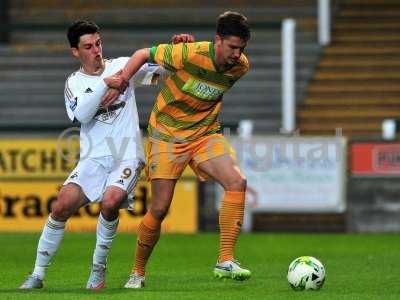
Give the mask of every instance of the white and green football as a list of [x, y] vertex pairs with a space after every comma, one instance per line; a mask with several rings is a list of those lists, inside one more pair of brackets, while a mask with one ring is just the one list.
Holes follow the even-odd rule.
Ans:
[[325, 280], [325, 269], [323, 265], [320, 261], [313, 257], [309, 256], [301, 256], [292, 261], [289, 266], [287, 277], [289, 283], [294, 290], [316, 290], [320, 289], [323, 285]]

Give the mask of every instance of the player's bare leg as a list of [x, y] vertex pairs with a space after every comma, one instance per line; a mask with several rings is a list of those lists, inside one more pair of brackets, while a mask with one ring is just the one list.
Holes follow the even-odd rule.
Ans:
[[84, 195], [80, 187], [73, 183], [69, 183], [61, 188], [56, 200], [52, 206], [52, 211], [45, 225], [38, 243], [37, 254], [34, 270], [20, 287], [22, 289], [27, 289], [42, 288], [46, 270], [59, 247], [63, 237], [64, 233], [65, 224], [69, 217], [73, 215], [80, 207], [88, 203], [88, 199]]
[[109, 186], [104, 193], [101, 205], [101, 209], [98, 221], [96, 233], [96, 244], [93, 256], [93, 260], [92, 267], [89, 278], [87, 282], [86, 288], [97, 290], [105, 287], [105, 276], [107, 264], [107, 257], [110, 251], [113, 240], [116, 234], [119, 221], [119, 209], [122, 203], [127, 197], [126, 191], [114, 186]]
[[165, 179], [154, 179], [151, 181], [152, 193], [152, 202], [151, 207], [144, 217], [138, 228], [138, 235], [135, 259], [135, 264], [129, 279], [124, 288], [140, 288], [144, 287], [145, 277], [145, 266], [160, 236], [161, 224], [169, 209], [173, 196], [175, 185], [177, 180]]
[[219, 218], [220, 230], [220, 252], [217, 264], [214, 269], [214, 275], [218, 278], [231, 278], [237, 280], [245, 280], [251, 277], [251, 273], [249, 270], [242, 268], [234, 256], [234, 250], [240, 231], [243, 220], [245, 202], [246, 180], [235, 160], [229, 154], [213, 158], [199, 164], [199, 169], [207, 174], [223, 186], [225, 193], [222, 201]]

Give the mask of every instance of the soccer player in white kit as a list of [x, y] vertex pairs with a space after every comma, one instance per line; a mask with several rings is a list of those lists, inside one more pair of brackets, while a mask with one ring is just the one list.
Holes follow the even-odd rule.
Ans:
[[[52, 210], [45, 225], [38, 243], [36, 260], [34, 270], [20, 287], [22, 289], [42, 288], [45, 273], [63, 238], [66, 221], [82, 206], [95, 202], [100, 202], [100, 214], [98, 219], [96, 244], [93, 256], [92, 268], [86, 288], [91, 289], [102, 289], [105, 285], [105, 276], [107, 257], [117, 230], [119, 209], [127, 203], [127, 197], [134, 189], [144, 164], [144, 157], [134, 90], [137, 86], [153, 84], [164, 71], [159, 65], [145, 64], [138, 73], [127, 83], [122, 83], [124, 90], [114, 90], [107, 87], [110, 82], [120, 79], [114, 75], [124, 67], [130, 57], [123, 57], [107, 60], [102, 57], [102, 46], [99, 28], [95, 23], [87, 21], [77, 21], [69, 27], [67, 34], [73, 56], [81, 61], [81, 68], [69, 76], [65, 85], [65, 103], [68, 115], [72, 122], [76, 120], [81, 123], [80, 138], [80, 160], [65, 182], [52, 206]], [[105, 93], [121, 93], [117, 101], [110, 103], [101, 102]], [[173, 43], [191, 41], [194, 37], [183, 34], [173, 37]]]

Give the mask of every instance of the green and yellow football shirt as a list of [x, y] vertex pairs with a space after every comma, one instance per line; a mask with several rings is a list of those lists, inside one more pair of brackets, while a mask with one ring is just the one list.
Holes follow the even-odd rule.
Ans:
[[149, 136], [166, 141], [190, 141], [209, 134], [220, 132], [220, 124], [218, 120], [218, 116], [221, 109], [223, 94], [240, 78], [249, 70], [249, 64], [246, 56], [242, 54], [237, 64], [227, 71], [219, 71], [216, 66], [213, 42], [195, 42], [197, 43], [161, 44], [150, 49], [150, 60], [162, 66], [171, 72], [158, 95], [151, 114], [148, 128]]

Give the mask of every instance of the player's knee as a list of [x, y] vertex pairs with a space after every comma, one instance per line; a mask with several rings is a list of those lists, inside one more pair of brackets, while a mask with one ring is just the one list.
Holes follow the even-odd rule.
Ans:
[[58, 197], [56, 201], [52, 203], [51, 214], [52, 218], [58, 221], [66, 221], [74, 212], [70, 206], [68, 205], [67, 196], [61, 193]]
[[168, 208], [162, 207], [151, 207], [151, 213], [153, 216], [155, 218], [159, 220], [164, 220], [168, 212]]
[[119, 209], [122, 203], [126, 198], [126, 195], [116, 194], [108, 194], [102, 201], [101, 205], [102, 211], [115, 211]]
[[238, 191], [243, 192], [246, 190], [247, 182], [246, 178], [245, 178], [241, 176], [237, 176], [228, 181], [230, 182], [228, 182], [225, 186], [225, 189], [231, 191]]

